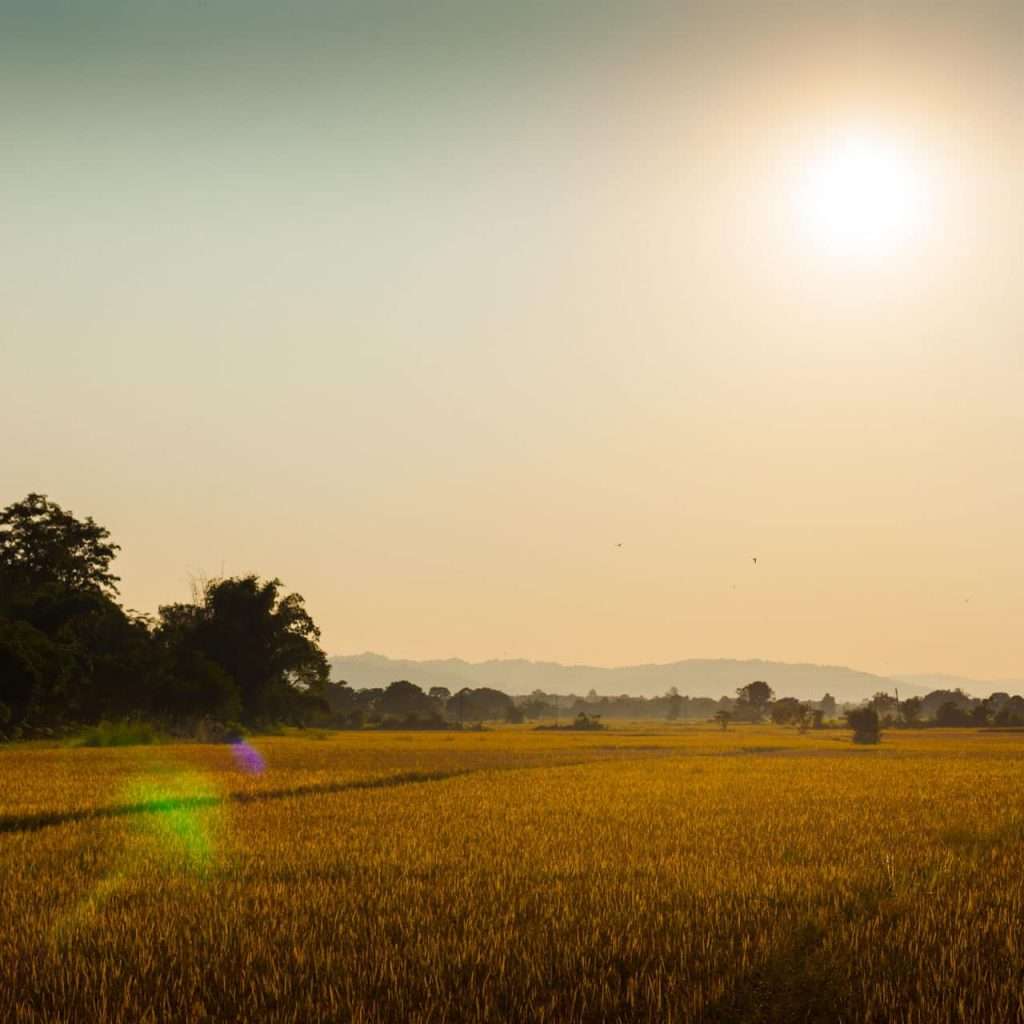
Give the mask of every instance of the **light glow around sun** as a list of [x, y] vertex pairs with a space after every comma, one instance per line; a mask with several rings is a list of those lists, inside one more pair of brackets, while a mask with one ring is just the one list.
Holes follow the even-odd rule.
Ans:
[[910, 147], [871, 134], [853, 133], [835, 138], [809, 155], [802, 166], [795, 190], [796, 212], [804, 230], [816, 246], [834, 255], [873, 262], [881, 262], [895, 249], [921, 239], [932, 215], [931, 182], [925, 166]]

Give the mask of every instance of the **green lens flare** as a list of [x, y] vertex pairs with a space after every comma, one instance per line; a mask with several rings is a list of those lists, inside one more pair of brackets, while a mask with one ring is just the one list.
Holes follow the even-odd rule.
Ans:
[[214, 863], [223, 822], [223, 812], [220, 793], [210, 780], [200, 774], [192, 772], [175, 772], [158, 781], [146, 780], [131, 787], [128, 799], [141, 810], [135, 820], [139, 832], [157, 839], [161, 856], [166, 866], [179, 871], [205, 873]]
[[191, 769], [157, 764], [122, 788], [114, 805], [124, 809], [123, 828], [116, 831], [117, 850], [110, 868], [78, 901], [54, 918], [49, 938], [64, 949], [84, 934], [100, 928], [111, 904], [140, 885], [163, 884], [169, 876], [203, 881], [217, 864], [226, 819], [222, 793], [210, 778]]

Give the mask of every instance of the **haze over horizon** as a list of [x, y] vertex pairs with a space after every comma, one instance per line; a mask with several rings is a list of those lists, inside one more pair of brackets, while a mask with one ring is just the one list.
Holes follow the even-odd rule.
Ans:
[[595, 689], [600, 697], [621, 694], [659, 696], [673, 685], [689, 696], [727, 695], [756, 678], [766, 679], [779, 696], [796, 696], [802, 699], [819, 699], [826, 691], [842, 700], [856, 701], [869, 698], [879, 691], [897, 688], [903, 696], [924, 695], [934, 690], [962, 689], [973, 697], [985, 697], [995, 690], [1024, 695], [1024, 678], [983, 679], [940, 672], [918, 672], [889, 675], [874, 673], [857, 666], [723, 657], [674, 659], [666, 662], [601, 665], [509, 658], [474, 661], [456, 657], [429, 659], [408, 659], [369, 651], [329, 655], [333, 680], [343, 680], [354, 688], [385, 686], [401, 677], [427, 688], [433, 685], [463, 686], [492, 686], [509, 692], [524, 693], [537, 688], [565, 694]]
[[1024, 248], [1023, 5], [664, 3], [468, 4], [219, 1], [207, 5], [0, 0], [1, 215], [0, 396], [0, 507], [34, 490], [108, 527], [123, 550], [116, 564], [126, 604], [144, 611], [187, 595], [189, 576], [260, 572], [303, 594], [330, 650], [375, 650], [415, 658], [512, 658], [612, 666], [718, 656], [851, 666], [881, 675], [938, 672], [989, 680], [1024, 677], [1024, 295], [1017, 279]]

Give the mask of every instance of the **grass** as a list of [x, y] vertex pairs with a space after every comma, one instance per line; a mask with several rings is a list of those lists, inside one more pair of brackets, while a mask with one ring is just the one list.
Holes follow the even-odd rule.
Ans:
[[877, 749], [855, 749], [845, 732], [799, 734], [778, 728], [650, 727], [587, 734], [499, 728], [483, 733], [341, 733], [317, 740], [288, 736], [250, 740], [266, 770], [251, 774], [230, 747], [194, 745], [85, 749], [26, 744], [0, 749], [0, 1021], [222, 1020], [465, 1021], [1010, 1021], [1024, 1016], [1020, 919], [1024, 906], [1024, 809], [1019, 804], [1024, 752], [1021, 736], [953, 731], [888, 734]]

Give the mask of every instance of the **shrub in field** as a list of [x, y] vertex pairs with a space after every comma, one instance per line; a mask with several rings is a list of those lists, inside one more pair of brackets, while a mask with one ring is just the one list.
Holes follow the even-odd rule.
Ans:
[[245, 731], [243, 727], [235, 722], [224, 722], [210, 718], [202, 718], [195, 729], [195, 738], [201, 743], [236, 743], [244, 739]]
[[588, 715], [580, 711], [571, 723], [561, 724], [539, 725], [534, 727], [535, 731], [567, 730], [574, 731], [596, 731], [608, 729], [606, 725], [600, 721], [601, 715]]
[[847, 724], [854, 731], [853, 742], [861, 744], [876, 744], [880, 742], [881, 728], [878, 713], [872, 706], [850, 710], [846, 715]]
[[146, 745], [160, 742], [161, 736], [155, 726], [145, 721], [127, 721], [115, 722], [101, 721], [98, 725], [90, 727], [70, 739], [67, 745], [75, 747], [116, 747]]

